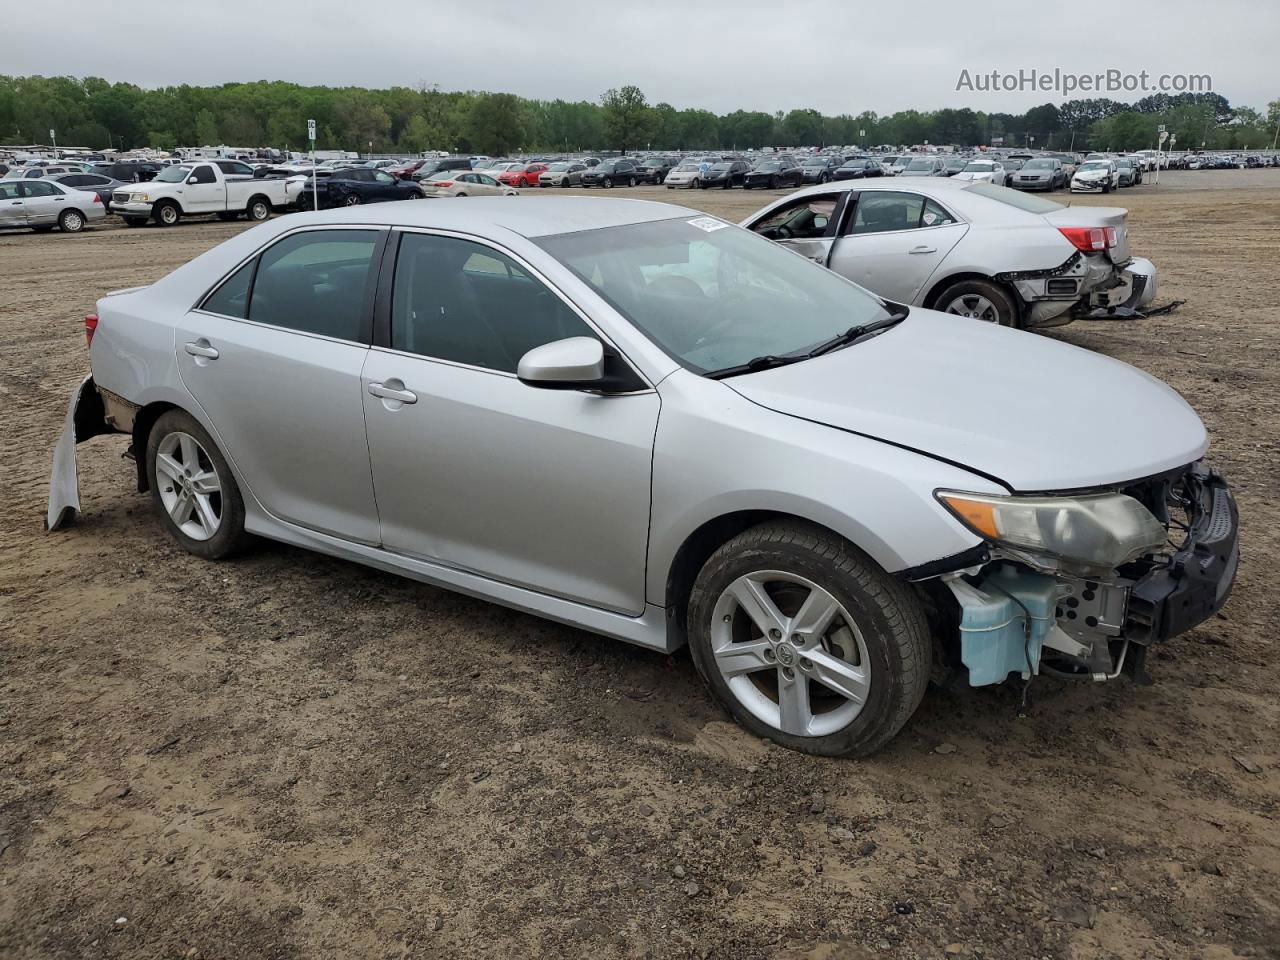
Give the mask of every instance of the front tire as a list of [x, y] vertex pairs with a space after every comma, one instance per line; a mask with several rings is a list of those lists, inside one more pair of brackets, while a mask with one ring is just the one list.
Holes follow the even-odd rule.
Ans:
[[689, 603], [689, 645], [695, 665], [712, 693], [747, 730], [795, 750], [818, 755], [865, 755], [879, 749], [898, 733], [922, 701], [929, 677], [932, 650], [924, 608], [908, 586], [888, 575], [854, 547], [830, 531], [803, 523], [769, 522], [740, 533], [713, 554], [697, 577]]
[[1015, 328], [1020, 326], [1020, 316], [1014, 298], [1003, 288], [987, 280], [964, 280], [951, 285], [940, 294], [935, 302], [934, 310], [955, 314]]
[[249, 537], [244, 528], [244, 502], [228, 464], [209, 435], [199, 423], [185, 411], [174, 409], [162, 415], [149, 433], [146, 450], [146, 468], [153, 501], [167, 530], [186, 551], [206, 559], [217, 560], [230, 556], [246, 544]]
[[155, 219], [161, 226], [168, 227], [176, 225], [181, 220], [181, 211], [177, 204], [172, 202], [163, 202], [157, 205], [155, 213]]
[[607, 177], [603, 180], [602, 187], [611, 189], [614, 185], [614, 182], [612, 178]]

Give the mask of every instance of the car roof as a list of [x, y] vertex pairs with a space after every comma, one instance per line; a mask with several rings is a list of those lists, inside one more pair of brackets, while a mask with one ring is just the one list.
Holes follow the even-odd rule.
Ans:
[[318, 212], [295, 214], [287, 219], [292, 224], [306, 218], [318, 224], [349, 223], [447, 229], [484, 234], [487, 229], [504, 229], [528, 238], [547, 236], [690, 216], [702, 216], [698, 211], [669, 203], [622, 198], [564, 197], [482, 197], [470, 198], [464, 203], [432, 202], [365, 205]]

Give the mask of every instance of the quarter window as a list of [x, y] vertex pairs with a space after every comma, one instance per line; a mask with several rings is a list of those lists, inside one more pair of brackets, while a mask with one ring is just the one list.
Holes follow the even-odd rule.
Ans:
[[393, 290], [391, 342], [393, 349], [513, 374], [521, 357], [532, 348], [569, 337], [595, 335], [588, 325], [554, 293], [508, 257], [488, 247], [460, 239], [408, 233], [401, 239]]
[[[284, 238], [263, 253], [252, 285], [248, 319], [301, 332], [354, 341], [361, 340], [362, 322], [365, 316], [373, 255], [377, 246], [378, 232], [370, 230], [321, 230], [297, 234]], [[234, 293], [227, 296], [234, 302]]]
[[956, 219], [944, 208], [931, 198], [926, 198], [920, 223], [924, 227], [940, 226], [957, 223]]
[[248, 314], [248, 302], [256, 259], [245, 264], [212, 293], [202, 305], [202, 309], [237, 319], [246, 319]]

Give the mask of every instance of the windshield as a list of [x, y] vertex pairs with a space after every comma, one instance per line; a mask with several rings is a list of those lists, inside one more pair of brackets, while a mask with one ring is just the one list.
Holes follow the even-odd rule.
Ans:
[[992, 163], [984, 162], [975, 162], [966, 164], [962, 172], [989, 173], [993, 171], [994, 167]]
[[1053, 170], [1055, 161], [1046, 159], [1036, 159], [1026, 163], [1023, 169], [1032, 170]]
[[675, 168], [676, 172], [695, 172], [701, 169], [697, 163], [690, 163], [686, 162], [680, 164]]
[[1087, 161], [1080, 167], [1080, 171], [1101, 170], [1109, 169], [1109, 161]]
[[755, 169], [756, 171], [763, 172], [776, 172], [781, 170], [783, 166], [781, 163], [774, 161], [760, 163]]
[[826, 166], [828, 162], [824, 159], [818, 158], [810, 158], [803, 161], [803, 166]]
[[548, 171], [555, 172], [561, 172], [569, 170], [570, 164], [563, 162], [549, 164]]
[[934, 160], [918, 158], [911, 161], [906, 168], [908, 171], [919, 170], [932, 170], [934, 166]]
[[731, 164], [727, 163], [716, 163], [711, 166], [711, 171], [718, 171], [722, 172], [730, 169]]
[[691, 370], [705, 374], [736, 367], [760, 356], [801, 355], [854, 326], [885, 318], [888, 312], [880, 301], [861, 288], [762, 237], [705, 215], [591, 230], [542, 238], [536, 242], [607, 300], [661, 348]]
[[154, 178], [156, 182], [183, 182], [191, 173], [194, 168], [190, 165], [175, 165], [167, 167]]

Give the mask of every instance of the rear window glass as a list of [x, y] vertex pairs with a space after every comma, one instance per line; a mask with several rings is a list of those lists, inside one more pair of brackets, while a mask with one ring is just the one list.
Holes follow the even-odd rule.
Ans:
[[978, 181], [965, 188], [967, 192], [983, 196], [1027, 212], [1038, 214], [1044, 214], [1065, 208], [1062, 204], [1032, 194], [984, 182]]

